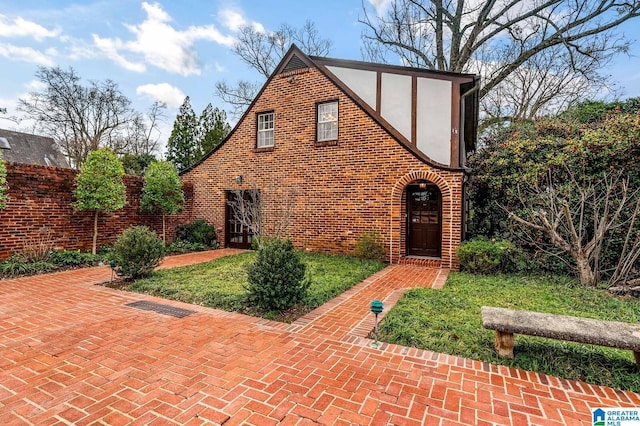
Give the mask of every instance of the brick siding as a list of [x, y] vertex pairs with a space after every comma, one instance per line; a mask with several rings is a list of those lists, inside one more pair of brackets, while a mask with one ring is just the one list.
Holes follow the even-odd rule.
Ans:
[[[4, 259], [13, 253], [19, 252], [44, 229], [50, 231], [55, 249], [79, 249], [85, 251], [91, 250], [93, 234], [93, 214], [89, 212], [74, 212], [71, 203], [75, 200], [73, 196], [74, 180], [78, 172], [76, 170], [36, 165], [13, 163], [7, 162], [7, 179], [9, 187], [9, 198], [6, 208], [0, 211], [0, 259]], [[100, 215], [98, 222], [98, 246], [113, 243], [126, 227], [136, 225], [146, 225], [161, 235], [162, 229], [161, 215], [140, 212], [139, 200], [143, 184], [142, 177], [125, 176], [124, 181], [127, 188], [127, 203], [124, 208], [109, 215]], [[176, 225], [191, 220], [192, 186], [186, 185], [184, 189], [186, 198], [185, 211], [167, 222], [167, 239], [172, 240]]]
[[[365, 231], [378, 230], [383, 237], [388, 259], [395, 263], [405, 255], [405, 197], [407, 184], [425, 179], [436, 184], [442, 193], [442, 267], [459, 268], [454, 252], [461, 239], [462, 192], [463, 172], [439, 170], [424, 163], [402, 146], [316, 68], [305, 72], [298, 72], [295, 80], [282, 75], [273, 78], [228, 140], [204, 161], [182, 176], [184, 181], [192, 184], [194, 192], [193, 215], [207, 219], [225, 232], [225, 190], [259, 188], [265, 202], [265, 221], [267, 233], [274, 228], [290, 194], [296, 193], [291, 225], [286, 233], [297, 247], [320, 252], [352, 253], [359, 235]], [[339, 138], [337, 144], [319, 144], [315, 142], [316, 120], [316, 102], [339, 100]], [[256, 113], [275, 110], [275, 148], [256, 150]], [[243, 176], [241, 185], [235, 180], [238, 175]]]

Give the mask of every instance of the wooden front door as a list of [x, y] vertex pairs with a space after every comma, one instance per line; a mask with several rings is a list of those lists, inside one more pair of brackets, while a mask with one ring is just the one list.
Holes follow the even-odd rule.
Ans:
[[407, 187], [407, 254], [420, 256], [441, 257], [441, 193], [437, 186], [430, 184], [425, 185], [423, 184], [421, 188], [419, 185]]
[[[248, 231], [248, 230], [234, 214], [234, 210], [228, 203], [235, 201], [236, 194], [232, 192], [227, 192], [226, 201], [227, 201], [226, 206], [225, 246], [230, 248], [249, 249], [252, 247], [252, 236]], [[244, 194], [245, 202], [250, 202], [250, 196], [246, 191]]]

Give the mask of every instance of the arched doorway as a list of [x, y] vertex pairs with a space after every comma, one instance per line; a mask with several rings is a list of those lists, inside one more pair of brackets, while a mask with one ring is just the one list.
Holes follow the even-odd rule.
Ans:
[[422, 183], [426, 186], [433, 185], [437, 187], [440, 197], [440, 256], [420, 256], [428, 258], [434, 257], [439, 258], [441, 267], [456, 269], [458, 265], [455, 256], [455, 251], [460, 243], [461, 233], [462, 210], [461, 189], [463, 177], [463, 173], [441, 173], [431, 170], [416, 170], [406, 173], [397, 180], [391, 192], [391, 239], [389, 247], [389, 258], [392, 263], [397, 263], [409, 256], [407, 249], [407, 236], [409, 216], [407, 208], [408, 202], [409, 188], [417, 186], [419, 190]]
[[441, 257], [442, 251], [442, 197], [441, 192], [437, 185], [425, 181], [410, 184], [406, 188], [406, 256], [413, 256]]

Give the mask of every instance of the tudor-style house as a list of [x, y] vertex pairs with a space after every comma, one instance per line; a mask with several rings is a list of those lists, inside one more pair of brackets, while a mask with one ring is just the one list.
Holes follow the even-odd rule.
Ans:
[[478, 111], [479, 80], [476, 76], [362, 62], [307, 56], [293, 45], [227, 138], [201, 161], [181, 175], [184, 181], [192, 183], [194, 188], [194, 217], [204, 218], [222, 230], [219, 240], [227, 247], [250, 247], [251, 235], [227, 203], [242, 190], [252, 190], [260, 195], [264, 235], [279, 231], [299, 248], [325, 252], [352, 253], [358, 238], [363, 232], [376, 231], [381, 235], [389, 261], [434, 264], [453, 269], [459, 267], [454, 253], [462, 238], [465, 164], [466, 152], [475, 148]]

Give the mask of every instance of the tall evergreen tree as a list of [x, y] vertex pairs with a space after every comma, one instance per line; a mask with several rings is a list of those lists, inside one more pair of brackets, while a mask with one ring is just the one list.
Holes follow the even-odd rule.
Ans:
[[181, 106], [174, 122], [172, 131], [167, 143], [167, 161], [173, 163], [178, 171], [182, 171], [194, 164], [202, 157], [202, 151], [197, 137], [198, 129], [198, 120], [194, 112], [189, 99], [188, 95]]
[[226, 112], [216, 107], [215, 108], [209, 103], [200, 116], [198, 124], [198, 136], [203, 156], [211, 151], [220, 144], [229, 133], [232, 127], [226, 122]]
[[162, 240], [166, 245], [166, 216], [181, 211], [185, 200], [182, 188], [182, 183], [175, 168], [171, 163], [164, 161], [158, 161], [150, 164], [146, 169], [140, 205], [143, 211], [159, 211], [162, 216]]

